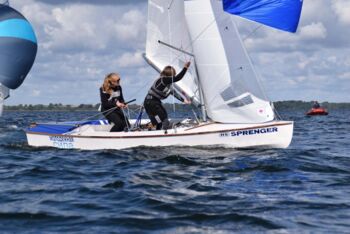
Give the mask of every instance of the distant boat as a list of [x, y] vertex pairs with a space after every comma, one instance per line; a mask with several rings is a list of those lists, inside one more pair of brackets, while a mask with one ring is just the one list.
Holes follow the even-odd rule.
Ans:
[[[29, 146], [48, 146], [60, 148], [75, 148], [91, 150], [102, 149], [120, 149], [141, 146], [167, 146], [176, 145], [197, 146], [220, 145], [236, 148], [256, 147], [275, 148], [285, 148], [289, 146], [293, 135], [293, 121], [280, 121], [276, 116], [273, 106], [263, 92], [254, 69], [241, 38], [232, 14], [276, 28], [294, 33], [298, 25], [303, 1], [297, 0], [247, 0], [243, 1], [229, 0], [193, 0], [189, 1], [179, 0], [148, 0], [148, 28], [145, 58], [148, 63], [159, 72], [167, 65], [173, 65], [178, 72], [187, 60], [194, 59], [193, 65], [182, 80], [174, 85], [173, 90], [193, 103], [200, 108], [202, 115], [200, 119], [179, 121], [170, 129], [166, 131], [162, 130], [149, 131], [145, 129], [131, 130], [127, 132], [109, 132], [112, 126], [103, 120], [77, 122], [33, 124], [26, 132]], [[146, 123], [150, 121], [145, 119], [140, 122]], [[139, 121], [131, 120], [132, 124]]]
[[309, 110], [306, 114], [308, 116], [323, 115], [328, 115], [328, 113], [327, 109], [323, 108], [324, 107], [320, 107], [318, 108], [313, 108]]
[[324, 108], [320, 106], [320, 104], [316, 101], [314, 101], [312, 109], [309, 110], [306, 114], [307, 116], [324, 115], [328, 115], [328, 111]]
[[0, 3], [0, 117], [2, 113], [4, 100], [8, 98], [10, 89], [17, 89], [22, 83], [31, 69], [35, 59], [37, 51], [37, 40], [33, 28], [23, 15], [8, 5], [8, 0], [4, 3]]

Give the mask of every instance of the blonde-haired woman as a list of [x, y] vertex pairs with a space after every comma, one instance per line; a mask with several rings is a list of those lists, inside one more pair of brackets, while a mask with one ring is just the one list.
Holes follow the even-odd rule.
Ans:
[[123, 95], [122, 88], [120, 84], [120, 76], [116, 73], [109, 73], [105, 78], [102, 86], [100, 89], [101, 106], [101, 110], [106, 118], [110, 123], [115, 123], [110, 132], [118, 132], [123, 131], [130, 126], [128, 120], [124, 115], [122, 109], [128, 107], [125, 103]]

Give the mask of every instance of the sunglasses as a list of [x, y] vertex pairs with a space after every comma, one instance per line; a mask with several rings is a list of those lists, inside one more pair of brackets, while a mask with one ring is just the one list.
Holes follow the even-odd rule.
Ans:
[[112, 81], [109, 82], [115, 84], [116, 84], [120, 82], [120, 79]]

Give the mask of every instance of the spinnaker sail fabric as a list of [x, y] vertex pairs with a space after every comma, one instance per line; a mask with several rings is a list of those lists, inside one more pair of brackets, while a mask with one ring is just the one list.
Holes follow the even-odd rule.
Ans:
[[203, 92], [208, 117], [217, 122], [224, 123], [260, 123], [270, 121], [274, 119], [274, 115], [272, 107], [263, 92], [259, 83], [251, 62], [244, 47], [233, 18], [228, 14], [223, 11], [221, 1], [213, 0], [193, 0], [189, 1], [185, 1], [185, 12], [189, 30], [192, 40], [193, 50]]
[[[185, 62], [192, 59], [192, 57], [184, 53], [159, 42], [162, 42], [192, 54], [192, 47], [190, 38], [184, 13], [184, 0], [148, 0], [148, 16], [147, 33], [146, 52], [145, 57], [148, 62], [159, 71], [163, 70], [164, 67], [170, 65], [174, 67], [178, 73], [183, 67]], [[180, 96], [192, 99], [193, 103], [199, 103], [199, 98], [198, 85], [196, 84], [195, 67], [193, 64], [190, 69], [182, 80], [178, 82], [174, 85], [175, 90]]]
[[254, 21], [276, 28], [282, 30], [292, 32], [296, 32], [300, 18], [303, 0], [223, 0], [223, 6], [225, 11], [232, 14]]
[[35, 59], [37, 51], [37, 40], [33, 29], [29, 22], [17, 11], [9, 6], [0, 4], [0, 83], [10, 89], [15, 89], [20, 86], [31, 69]]

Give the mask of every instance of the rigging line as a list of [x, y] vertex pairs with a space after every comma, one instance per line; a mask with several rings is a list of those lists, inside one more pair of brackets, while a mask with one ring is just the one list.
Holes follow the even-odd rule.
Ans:
[[[170, 45], [172, 43], [171, 36], [172, 33], [171, 28], [171, 22], [170, 9], [174, 1], [175, 0], [172, 0], [168, 8], [167, 14], [168, 16], [168, 25], [169, 41]], [[174, 119], [176, 116], [175, 97], [174, 79], [175, 74], [172, 74], [172, 82], [171, 86], [173, 94], [172, 97], [173, 105], [173, 107]], [[169, 51], [170, 62], [171, 60], [172, 62], [173, 58], [172, 54], [173, 55], [172, 51]], [[172, 64], [174, 62], [173, 60]]]
[[[206, 32], [208, 29], [216, 20], [215, 19], [207, 25], [200, 33], [196, 36], [186, 48], [185, 51], [191, 47], [199, 38], [202, 34]], [[181, 54], [179, 55], [172, 60], [172, 63], [180, 57], [182, 56]]]
[[[217, 21], [221, 20], [223, 17], [222, 15], [219, 19], [215, 19], [213, 20], [205, 27], [204, 28], [191, 42], [186, 48], [185, 51], [187, 50], [200, 38], [212, 25], [214, 23]], [[173, 63], [178, 59], [181, 57], [181, 52], [180, 55], [176, 56], [172, 61], [171, 63]], [[195, 56], [193, 59], [194, 62], [192, 63], [195, 63]], [[196, 65], [194, 64], [193, 64], [194, 66]]]
[[119, 107], [116, 107], [118, 106], [114, 107], [103, 112], [99, 112], [98, 114], [85, 118], [81, 120], [78, 121], [80, 122], [87, 121], [93, 118], [100, 116], [106, 116], [110, 114], [116, 109]]
[[[191, 42], [185, 49], [185, 51], [187, 50], [200, 38], [212, 25], [214, 23], [221, 20], [225, 15], [221, 16], [220, 15], [219, 19], [215, 19], [213, 20], [205, 27], [204, 28], [198, 35], [194, 37], [194, 38]], [[180, 55], [176, 57], [173, 61], [173, 62], [181, 56], [182, 55]]]
[[172, 0], [169, 5], [168, 8], [169, 11], [172, 6], [174, 2], [174, 0]]
[[[135, 96], [136, 94], [140, 93], [141, 90], [145, 89], [146, 85], [147, 87], [149, 83], [147, 79], [146, 82], [141, 85], [140, 88], [133, 92], [131, 96]], [[147, 60], [146, 61], [148, 64]]]
[[257, 27], [245, 37], [242, 41], [244, 42], [246, 40], [258, 30], [264, 25], [260, 25]]
[[[259, 87], [261, 90], [262, 94], [265, 99], [265, 100], [269, 100], [269, 98], [267, 96], [266, 90], [261, 81], [262, 80], [260, 74], [261, 73], [258, 73], [253, 65], [253, 61], [250, 55], [249, 55], [247, 50], [244, 45], [244, 41], [242, 39], [239, 35], [240, 35], [236, 24], [234, 21], [233, 16], [230, 19], [232, 23], [232, 24], [236, 26], [236, 30], [238, 34], [238, 37], [242, 44], [242, 47], [244, 51], [244, 54], [247, 56], [250, 67], [252, 70], [256, 78], [257, 83]], [[263, 25], [260, 25], [255, 31], [261, 27]]]
[[123, 113], [124, 117], [124, 119], [126, 126], [127, 131], [130, 132], [130, 127], [132, 126], [129, 126], [128, 121], [128, 119], [124, 110], [125, 109], [121, 109]]

